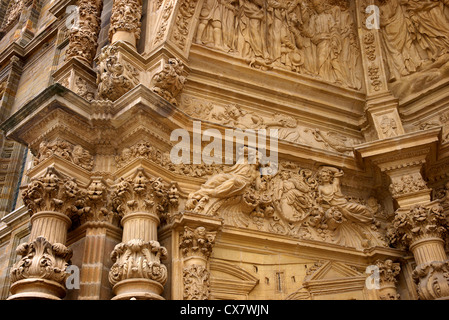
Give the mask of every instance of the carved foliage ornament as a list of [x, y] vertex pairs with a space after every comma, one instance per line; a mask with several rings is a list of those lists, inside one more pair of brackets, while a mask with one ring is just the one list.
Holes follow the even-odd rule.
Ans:
[[32, 214], [43, 211], [48, 211], [59, 212], [67, 215], [70, 217], [78, 212], [77, 203], [78, 205], [82, 194], [75, 180], [63, 176], [52, 167], [49, 167], [43, 177], [33, 179], [24, 191], [22, 195], [24, 203]]
[[183, 75], [184, 67], [182, 61], [176, 58], [171, 58], [164, 66], [163, 70], [155, 74], [152, 80], [152, 90], [166, 100], [175, 105], [177, 105], [177, 101], [176, 98], [180, 93], [183, 89], [187, 79]]
[[167, 250], [156, 241], [150, 241], [146, 242], [140, 239], [134, 239], [124, 243], [118, 244], [111, 253], [111, 258], [114, 263], [109, 273], [109, 280], [112, 285], [114, 285], [123, 280], [136, 278], [140, 278], [152, 280], [164, 285], [167, 280], [167, 268], [160, 262], [167, 257]]
[[212, 249], [215, 243], [216, 232], [209, 232], [203, 227], [199, 227], [195, 229], [185, 226], [184, 230], [181, 234], [180, 248], [184, 258], [191, 256], [199, 256], [208, 259], [212, 253]]
[[142, 5], [142, 0], [114, 0], [112, 11], [109, 33], [109, 39], [112, 43], [112, 38], [114, 34], [118, 31], [123, 31], [133, 33], [136, 39], [136, 40], [140, 39], [141, 29]]
[[428, 237], [433, 237], [442, 238], [447, 231], [448, 222], [447, 219], [447, 215], [440, 204], [434, 204], [433, 206], [427, 207], [420, 205], [416, 205], [409, 211], [398, 211], [396, 214], [391, 226], [388, 231], [388, 237], [392, 245], [403, 245], [408, 246], [417, 240]]
[[418, 293], [420, 299], [425, 300], [432, 300], [449, 296], [449, 261], [447, 260], [442, 262], [436, 261], [431, 262], [419, 265], [413, 272], [412, 276], [415, 281], [417, 285]]
[[12, 284], [22, 279], [37, 278], [51, 280], [63, 284], [69, 275], [65, 271], [72, 256], [72, 250], [64, 245], [59, 243], [51, 244], [43, 237], [39, 237], [32, 241], [19, 245], [16, 250], [17, 254], [23, 257], [12, 267], [10, 274]]
[[183, 268], [183, 279], [184, 289], [183, 296], [185, 300], [205, 300], [209, 299], [210, 295], [210, 273], [205, 266], [193, 264]]
[[121, 217], [125, 216], [129, 213], [136, 212], [151, 212], [156, 214], [164, 221], [169, 218], [170, 213], [178, 207], [178, 201], [179, 197], [176, 183], [166, 184], [159, 178], [154, 178], [147, 176], [143, 170], [139, 169], [136, 173], [134, 177], [125, 179], [123, 177], [120, 182], [116, 185], [115, 190], [112, 195], [112, 200], [113, 210], [118, 213]]
[[102, 7], [102, 1], [96, 1], [80, 0], [77, 2], [79, 15], [77, 26], [71, 28], [69, 36], [69, 46], [66, 52], [66, 56], [65, 60], [67, 61], [72, 58], [78, 58], [90, 65], [95, 57], [97, 46], [98, 35], [100, 28], [101, 20], [100, 15]]
[[93, 169], [93, 158], [88, 151], [79, 145], [74, 145], [59, 138], [55, 140], [50, 142], [46, 141], [42, 141], [39, 146], [38, 154], [34, 159], [34, 165], [37, 165], [43, 161], [53, 156], [57, 156], [67, 160], [89, 171]]
[[139, 84], [138, 75], [139, 77], [139, 72], [136, 68], [126, 61], [123, 60], [119, 55], [118, 48], [112, 44], [103, 48], [99, 56], [98, 60], [97, 75], [98, 95], [100, 99], [115, 101], [123, 95]]

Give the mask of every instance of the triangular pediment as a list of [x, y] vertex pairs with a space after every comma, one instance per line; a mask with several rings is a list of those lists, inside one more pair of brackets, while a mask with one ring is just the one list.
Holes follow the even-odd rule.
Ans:
[[354, 268], [343, 263], [337, 262], [328, 261], [326, 262], [321, 262], [317, 268], [310, 274], [305, 278], [305, 282], [315, 281], [320, 280], [334, 280], [348, 278], [365, 276]]

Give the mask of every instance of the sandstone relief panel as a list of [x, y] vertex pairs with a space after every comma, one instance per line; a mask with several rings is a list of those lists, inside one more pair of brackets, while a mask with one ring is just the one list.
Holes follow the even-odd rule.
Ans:
[[344, 87], [358, 90], [362, 89], [362, 73], [360, 52], [353, 9], [348, 1], [332, 0], [326, 1], [314, 0], [296, 1], [274, 0], [263, 1], [259, 0], [228, 0], [224, 1], [212, 0], [206, 0], [200, 13], [199, 22], [194, 42], [242, 58], [252, 67], [264, 70], [271, 70], [275, 68], [285, 69]]
[[190, 193], [185, 207], [186, 211], [221, 217], [225, 224], [299, 238], [322, 241], [362, 249], [378, 246], [388, 246], [387, 242], [380, 231], [380, 224], [375, 217], [380, 214], [381, 208], [374, 196], [368, 199], [355, 199], [343, 194], [341, 180], [344, 173], [338, 168], [323, 166], [315, 171], [301, 168], [291, 163], [281, 163], [280, 169], [276, 175], [261, 176], [259, 171], [261, 167], [261, 154], [254, 150], [247, 148], [248, 157], [222, 172], [212, 176], [197, 191]]
[[326, 128], [322, 129], [304, 125], [295, 117], [291, 115], [278, 112], [265, 115], [248, 110], [240, 105], [233, 104], [220, 105], [184, 94], [183, 93], [180, 104], [180, 108], [189, 115], [194, 118], [244, 130], [277, 129], [279, 140], [283, 140], [299, 144], [339, 153], [339, 154], [352, 155], [354, 146], [363, 143], [362, 139], [343, 134]]
[[445, 1], [417, 0], [379, 0], [375, 2], [380, 8], [380, 26], [382, 42], [390, 86], [396, 95], [401, 98], [421, 90], [441, 80], [443, 76], [449, 74], [449, 22], [447, 12], [449, 3]]

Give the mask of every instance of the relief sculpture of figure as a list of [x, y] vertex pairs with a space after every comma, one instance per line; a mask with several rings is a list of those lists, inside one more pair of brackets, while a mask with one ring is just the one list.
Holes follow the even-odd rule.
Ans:
[[405, 16], [402, 7], [399, 5], [398, 0], [379, 0], [381, 34], [384, 51], [387, 57], [387, 61], [390, 73], [390, 81], [395, 81], [406, 75], [416, 72], [421, 63], [421, 58], [409, 32], [410, 27], [410, 23]]
[[303, 177], [297, 175], [293, 176], [291, 172], [287, 171], [282, 171], [275, 187], [276, 189], [274, 196], [275, 202], [275, 206], [279, 213], [290, 223], [303, 221], [308, 215], [312, 206], [312, 201], [309, 196], [311, 190], [310, 186], [303, 181]]
[[241, 195], [253, 184], [258, 188], [261, 182], [260, 165], [261, 154], [257, 150], [247, 147], [243, 147], [239, 152], [236, 164], [222, 173], [212, 176], [207, 182], [203, 184], [199, 190], [190, 194], [186, 205], [186, 209], [189, 210], [199, 211], [204, 209], [204, 205], [212, 199], [223, 199]]
[[200, 21], [197, 32], [196, 43], [201, 44], [207, 26], [210, 23], [213, 29], [213, 35], [214, 47], [224, 49], [222, 45], [223, 40], [222, 33], [222, 7], [218, 0], [206, 0], [201, 11], [200, 16]]
[[414, 37], [423, 51], [424, 49], [430, 60], [435, 61], [443, 55], [448, 53], [449, 43], [449, 25], [443, 11], [442, 2], [433, 0], [400, 0], [405, 7], [407, 13], [414, 27]]
[[366, 206], [348, 201], [341, 191], [340, 177], [343, 176], [343, 171], [333, 167], [326, 167], [321, 167], [318, 173], [318, 195], [317, 202], [322, 204], [323, 207], [333, 208], [338, 209], [345, 218], [351, 221], [365, 223], [371, 223], [373, 220], [373, 214]]

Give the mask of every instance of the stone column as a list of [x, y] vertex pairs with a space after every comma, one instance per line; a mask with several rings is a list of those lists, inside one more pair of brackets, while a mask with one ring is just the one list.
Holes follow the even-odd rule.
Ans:
[[85, 235], [85, 240], [81, 266], [79, 300], [93, 300], [110, 299], [111, 295], [107, 289], [107, 284], [103, 283], [109, 281], [105, 279], [104, 274], [111, 266], [110, 260], [108, 254], [121, 239], [121, 231], [118, 226], [119, 222], [119, 217], [112, 211], [109, 188], [106, 182], [100, 177], [92, 177], [91, 182], [87, 188], [85, 197], [83, 197], [83, 208], [79, 212], [80, 227], [77, 229]]
[[70, 30], [69, 41], [69, 46], [66, 52], [65, 62], [73, 58], [78, 59], [90, 67], [92, 64], [97, 51], [97, 44], [101, 23], [101, 13], [103, 2], [102, 0], [88, 1], [90, 0], [78, 0], [77, 5], [77, 19], [75, 19], [74, 24]]
[[393, 263], [393, 261], [388, 259], [384, 261], [378, 259], [375, 264], [379, 268], [380, 282], [380, 288], [378, 291], [378, 296], [380, 300], [399, 300], [400, 296], [397, 292], [396, 283], [397, 285], [397, 277], [401, 270], [399, 263]]
[[114, 263], [109, 274], [109, 280], [113, 286], [114, 300], [127, 300], [131, 299], [146, 300], [160, 300], [167, 278], [167, 267], [160, 262], [167, 257], [167, 249], [159, 245], [157, 231], [160, 220], [159, 216], [168, 211], [170, 206], [177, 206], [177, 202], [171, 201], [169, 188], [158, 178], [150, 178], [142, 169], [138, 169], [132, 178], [124, 179], [118, 183], [112, 199], [114, 208], [122, 217], [123, 234], [121, 243], [117, 245], [111, 254], [111, 258]]
[[75, 181], [64, 176], [53, 168], [49, 167], [43, 176], [32, 180], [23, 194], [24, 204], [30, 209], [32, 226], [29, 243], [21, 244], [15, 251], [23, 257], [11, 268], [11, 295], [8, 299], [12, 300], [27, 299], [61, 299], [66, 295], [65, 281], [69, 275], [65, 272], [73, 252], [65, 246], [67, 235], [67, 231], [71, 224], [71, 216], [77, 212], [75, 205], [79, 199], [80, 191]]
[[403, 246], [410, 249], [414, 256], [417, 266], [413, 273], [413, 277], [417, 285], [419, 298], [423, 300], [445, 299], [449, 299], [449, 280], [447, 276], [449, 269], [449, 261], [445, 251], [445, 244], [444, 240], [447, 232], [448, 225], [447, 214], [443, 209], [439, 201], [434, 201], [427, 204], [416, 205], [411, 208], [398, 209], [395, 218], [389, 231], [390, 242], [394, 245]]
[[122, 41], [127, 43], [136, 49], [137, 42], [140, 38], [141, 30], [142, 4], [142, 0], [114, 0], [110, 22], [109, 35], [109, 40], [111, 44], [113, 44], [118, 41]]
[[214, 245], [217, 232], [215, 231], [208, 231], [205, 227], [201, 226], [194, 228], [185, 226], [183, 231], [180, 235], [180, 247], [183, 259], [183, 283], [184, 287], [183, 296], [184, 300], [205, 300], [209, 299], [210, 293], [210, 282], [209, 259]]

